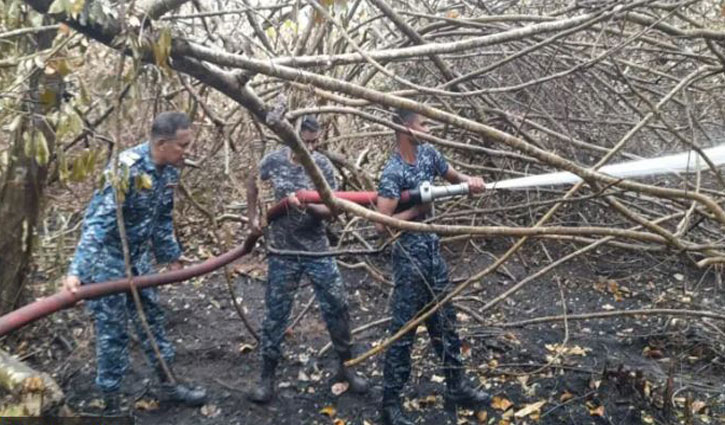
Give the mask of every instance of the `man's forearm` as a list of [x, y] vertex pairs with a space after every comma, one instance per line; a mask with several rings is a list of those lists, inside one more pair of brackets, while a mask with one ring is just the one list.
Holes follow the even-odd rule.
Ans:
[[312, 215], [320, 219], [329, 219], [333, 217], [333, 214], [329, 207], [323, 204], [308, 204], [306, 208]]
[[418, 204], [408, 209], [392, 215], [393, 218], [401, 220], [409, 221], [413, 220], [419, 216], [426, 213], [430, 209], [430, 204]]

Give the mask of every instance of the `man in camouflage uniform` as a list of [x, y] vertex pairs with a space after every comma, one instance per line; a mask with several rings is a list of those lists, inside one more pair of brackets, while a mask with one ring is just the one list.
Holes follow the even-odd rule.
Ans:
[[[450, 289], [447, 266], [440, 253], [439, 236], [431, 233], [404, 232], [393, 245], [392, 256], [395, 287], [392, 299], [392, 320], [390, 331], [393, 335], [423, 310], [425, 306], [443, 298]], [[435, 148], [428, 144], [421, 144], [412, 132], [396, 131], [397, 149], [386, 165], [380, 179], [377, 205], [379, 212], [401, 220], [422, 221], [431, 215], [431, 204], [419, 204], [400, 212], [396, 211], [402, 191], [418, 188], [423, 182], [432, 182], [438, 176], [452, 183], [468, 183], [472, 193], [483, 192], [484, 184], [482, 179], [461, 174], [452, 168]], [[455, 412], [455, 405], [476, 406], [488, 400], [488, 395], [471, 387], [465, 379], [460, 353], [461, 344], [455, 329], [456, 313], [449, 303], [429, 317], [425, 322], [434, 350], [442, 361], [447, 387], [445, 397], [448, 408]], [[384, 364], [383, 422], [387, 425], [413, 425], [403, 412], [400, 401], [400, 395], [411, 371], [410, 355], [415, 335], [414, 328], [391, 345], [386, 354]], [[417, 132], [427, 133], [428, 129], [423, 117], [413, 111], [401, 110], [396, 113], [397, 123]], [[379, 231], [385, 231], [384, 226], [376, 224]]]
[[[172, 218], [174, 188], [179, 182], [179, 167], [183, 165], [185, 151], [191, 139], [190, 121], [185, 113], [165, 112], [155, 118], [151, 131], [151, 141], [120, 153], [118, 174], [127, 178], [128, 189], [118, 201], [121, 202], [133, 274], [137, 276], [152, 273], [152, 254], [158, 264], [168, 264], [171, 270], [181, 269], [181, 250], [174, 236]], [[204, 390], [170, 382], [159, 363], [140, 321], [137, 310], [130, 292], [107, 296], [86, 302], [95, 320], [97, 369], [96, 384], [103, 393], [108, 413], [118, 413], [121, 409], [119, 392], [122, 379], [129, 367], [127, 326], [129, 320], [133, 323], [147, 357], [162, 382], [159, 396], [162, 400], [194, 405], [203, 404], [207, 396]], [[105, 185], [96, 191], [86, 211], [81, 238], [64, 282], [64, 289], [75, 292], [79, 285], [118, 279], [126, 276], [124, 256], [116, 214], [116, 189], [111, 185], [110, 167], [105, 172]], [[156, 288], [147, 288], [140, 291], [144, 312], [160, 352], [167, 364], [174, 359], [174, 349], [164, 330], [164, 317]]]
[[[351, 391], [360, 393], [368, 391], [367, 381], [342, 364], [352, 357], [352, 340], [345, 289], [334, 258], [330, 257], [309, 257], [271, 253], [268, 257], [268, 281], [265, 298], [266, 314], [263, 326], [262, 347], [262, 370], [259, 384], [249, 396], [250, 400], [261, 403], [268, 403], [274, 395], [274, 376], [281, 354], [280, 346], [283, 340], [296, 290], [303, 274], [310, 278], [333, 344], [340, 361], [336, 380], [349, 382]], [[329, 243], [326, 236], [324, 220], [333, 216], [327, 206], [320, 204], [301, 204], [294, 194], [299, 189], [315, 189], [302, 165], [298, 162], [290, 148], [285, 147], [265, 156], [259, 165], [259, 175], [262, 181], [270, 181], [273, 187], [275, 200], [288, 199], [290, 206], [284, 215], [276, 219], [268, 226], [267, 237], [268, 245], [276, 250], [306, 252], [323, 252], [329, 250]], [[252, 233], [261, 233], [257, 209], [258, 190], [256, 184], [256, 175], [250, 175], [247, 185], [248, 217]], [[302, 120], [300, 136], [312, 151], [319, 136], [319, 125], [313, 117], [307, 117]], [[317, 152], [313, 152], [312, 156], [333, 190], [336, 186], [333, 167], [328, 158]]]

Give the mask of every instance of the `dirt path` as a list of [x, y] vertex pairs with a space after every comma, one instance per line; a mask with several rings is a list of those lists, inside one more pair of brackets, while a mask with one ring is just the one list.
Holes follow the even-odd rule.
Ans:
[[[486, 407], [484, 423], [498, 423], [504, 417], [516, 424], [534, 423], [536, 414], [510, 417], [531, 403], [545, 402], [538, 410], [539, 424], [554, 425], [677, 423], [687, 396], [712, 423], [725, 423], [725, 362], [706, 342], [700, 321], [644, 317], [568, 323], [568, 342], [553, 367], [545, 367], [565, 339], [563, 322], [505, 330], [490, 324], [563, 313], [559, 284], [564, 293], [569, 314], [618, 308], [683, 308], [724, 311], [725, 299], [713, 276], [685, 267], [673, 261], [649, 264], [632, 260], [623, 264], [599, 259], [596, 266], [583, 260], [533, 284], [485, 316], [486, 327], [464, 312], [459, 312], [459, 327], [464, 340], [469, 374], [499, 398], [494, 407]], [[378, 411], [382, 379], [381, 357], [376, 357], [358, 368], [375, 384], [370, 395], [332, 395], [330, 377], [334, 362], [333, 354], [317, 355], [328, 339], [316, 305], [286, 339], [285, 359], [279, 373], [279, 394], [268, 407], [250, 404], [244, 396], [258, 375], [259, 351], [248, 348], [255, 342], [244, 330], [228, 300], [226, 287], [218, 275], [195, 282], [162, 289], [167, 308], [170, 336], [177, 345], [176, 372], [184, 378], [209, 387], [213, 402], [202, 409], [153, 406], [153, 383], [148, 379], [149, 371], [136, 343], [133, 348], [133, 370], [125, 381], [124, 392], [143, 409], [136, 412], [139, 424], [332, 424], [337, 417], [347, 424], [379, 424]], [[68, 404], [74, 412], [91, 412], [99, 400], [93, 386], [94, 363], [92, 329], [85, 311], [78, 309], [59, 314], [21, 333], [22, 340], [5, 341], [12, 352], [27, 356], [32, 365], [53, 374], [68, 394]], [[406, 392], [407, 406], [417, 415], [419, 424], [443, 424], [441, 371], [432, 353], [425, 332], [418, 332], [413, 358], [417, 361]], [[349, 289], [354, 328], [386, 316], [389, 288], [359, 270], [342, 270]], [[237, 279], [237, 291], [257, 328], [263, 317], [264, 281], [247, 277]], [[501, 273], [488, 279], [479, 298], [486, 300], [508, 288], [513, 283]], [[369, 348], [386, 336], [384, 324], [357, 335], [358, 351]], [[669, 419], [661, 407], [668, 377], [672, 373], [677, 408]], [[513, 263], [508, 270], [518, 278], [526, 277], [540, 260], [534, 252], [526, 258], [527, 264]], [[477, 263], [453, 264], [453, 274], [458, 278], [482, 267], [488, 259], [480, 257]], [[313, 293], [307, 285], [298, 292], [293, 318]], [[462, 423], [480, 423], [473, 412], [462, 412]], [[477, 310], [482, 304], [475, 301], [461, 301], [466, 308]], [[330, 406], [336, 411], [332, 419], [319, 412]], [[703, 417], [695, 415], [692, 423], [702, 423]], [[501, 410], [512, 402], [507, 415]]]

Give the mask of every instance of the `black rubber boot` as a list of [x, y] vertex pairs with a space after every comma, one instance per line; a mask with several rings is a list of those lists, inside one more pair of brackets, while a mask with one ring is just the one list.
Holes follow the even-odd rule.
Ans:
[[277, 363], [273, 361], [264, 359], [263, 367], [260, 379], [257, 385], [248, 396], [248, 399], [256, 403], [266, 403], [270, 402], [274, 394], [275, 374]]
[[367, 379], [363, 377], [356, 374], [353, 369], [347, 368], [342, 363], [339, 367], [336, 380], [339, 382], [348, 382], [350, 391], [351, 391], [357, 394], [363, 394], [369, 392], [369, 383]]
[[160, 402], [181, 404], [186, 406], [195, 407], [201, 406], [205, 404], [207, 400], [207, 391], [203, 388], [179, 383], [173, 384], [169, 383], [165, 383], [160, 385], [159, 398]]
[[411, 419], [407, 417], [399, 401], [391, 402], [386, 401], [383, 405], [382, 412], [382, 421], [384, 425], [415, 425]]
[[464, 379], [459, 379], [454, 385], [449, 385], [444, 397], [445, 401], [446, 410], [450, 412], [455, 410], [458, 406], [471, 409], [479, 408], [491, 401], [491, 396], [484, 391], [476, 389]]
[[[174, 382], [169, 382], [169, 377], [161, 367], [157, 367], [156, 372], [160, 382], [158, 394], [159, 401], [163, 403], [170, 403], [179, 404], [191, 407], [196, 407], [204, 405], [208, 400], [206, 388], [186, 383]], [[176, 375], [169, 368], [169, 372], [173, 378]]]
[[335, 380], [338, 382], [348, 382], [350, 391], [351, 391], [357, 394], [363, 394], [368, 392], [370, 386], [368, 380], [365, 378], [356, 374], [354, 370], [345, 366], [344, 362], [352, 358], [351, 353], [341, 353]]

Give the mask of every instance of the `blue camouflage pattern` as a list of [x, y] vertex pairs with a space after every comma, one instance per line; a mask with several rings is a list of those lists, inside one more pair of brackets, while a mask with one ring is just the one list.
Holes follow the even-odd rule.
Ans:
[[[293, 208], [289, 208], [287, 212], [270, 223], [267, 230], [266, 238], [269, 245], [274, 248], [281, 250], [290, 250], [320, 252], [329, 249], [329, 242], [326, 235], [324, 222], [310, 213]], [[290, 159], [292, 152], [288, 146], [264, 156], [260, 164], [259, 169], [261, 180], [271, 182], [273, 189], [275, 201], [278, 202], [298, 190], [305, 189], [315, 189], [314, 185], [301, 164], [293, 163]], [[312, 157], [333, 190], [337, 188], [333, 166], [329, 159], [318, 152], [313, 152]]]
[[[417, 147], [416, 164], [409, 164], [401, 157], [400, 153], [396, 151], [386, 164], [381, 175], [378, 190], [378, 196], [390, 199], [400, 199], [401, 193], [407, 190], [416, 189], [424, 182], [433, 183], [436, 177], [443, 177], [447, 172], [449, 167], [444, 157], [430, 144], [422, 144]], [[439, 238], [435, 233], [403, 232], [398, 242], [405, 245]], [[424, 221], [428, 215], [416, 217], [414, 221]]]
[[331, 257], [319, 258], [299, 258], [290, 256], [270, 255], [268, 259], [268, 284], [266, 288], [265, 300], [267, 313], [263, 323], [262, 354], [263, 360], [276, 364], [281, 357], [281, 347], [285, 331], [289, 325], [289, 318], [295, 294], [302, 276], [306, 275], [311, 280], [320, 309], [336, 352], [341, 359], [346, 360], [351, 357], [352, 338], [349, 324], [350, 320], [345, 288], [335, 260]]
[[[149, 143], [144, 143], [122, 152], [119, 156], [119, 174], [128, 177], [128, 189], [124, 195], [122, 208], [129, 247], [133, 275], [143, 275], [152, 272], [152, 256], [158, 264], [176, 261], [181, 255], [181, 249], [174, 235], [172, 215], [173, 207], [173, 192], [179, 181], [179, 170], [169, 165], [159, 168], [153, 163]], [[84, 285], [122, 278], [126, 275], [120, 235], [116, 218], [116, 205], [114, 189], [110, 183], [110, 166], [104, 173], [106, 177], [104, 186], [95, 192], [85, 214], [81, 238], [67, 274], [78, 276]], [[130, 294], [122, 293], [87, 301], [87, 305], [95, 320], [97, 369], [96, 384], [104, 392], [118, 391], [128, 366], [128, 333], [127, 328], [129, 320], [133, 323], [149, 362], [156, 371], [159, 365], [146, 334], [141, 327], [136, 307]], [[169, 363], [173, 360], [174, 350], [165, 333], [163, 313], [156, 288], [147, 288], [140, 291], [145, 314], [162, 355]]]
[[[450, 290], [447, 265], [441, 255], [439, 237], [432, 233], [404, 232], [393, 245], [391, 256], [395, 284], [391, 302], [392, 320], [389, 331], [394, 334], [415, 317], [427, 306], [444, 297]], [[386, 164], [380, 179], [378, 196], [399, 200], [401, 192], [419, 187], [423, 182], [433, 182], [435, 178], [444, 176], [448, 170], [448, 164], [440, 153], [428, 144], [418, 146], [415, 164], [406, 163], [397, 151]], [[463, 369], [460, 352], [461, 343], [456, 331], [456, 315], [454, 309], [449, 303], [428, 318], [425, 322], [434, 350], [441, 360], [448, 385], [456, 385], [461, 378]], [[385, 403], [396, 403], [411, 373], [410, 356], [416, 333], [414, 329], [393, 343], [387, 351], [384, 360], [383, 398]], [[426, 217], [417, 217], [416, 220], [422, 220]]]
[[[312, 282], [318, 303], [335, 349], [339, 357], [345, 360], [350, 359], [352, 342], [348, 304], [344, 284], [335, 260], [331, 257], [315, 258], [290, 255], [273, 255], [268, 255], [268, 282], [265, 295], [266, 311], [263, 327], [261, 356], [266, 363], [277, 364], [281, 356], [281, 345], [284, 339], [284, 333], [289, 324], [290, 312], [300, 280], [306, 275]], [[277, 249], [288, 250], [321, 252], [329, 249], [329, 244], [325, 231], [324, 221], [306, 212], [290, 208], [287, 214], [271, 222], [266, 234], [269, 245]], [[315, 189], [301, 164], [291, 163], [291, 149], [286, 147], [265, 156], [260, 164], [260, 179], [271, 182], [276, 202], [292, 193], [301, 189]], [[312, 153], [313, 158], [332, 188], [337, 188], [334, 170], [328, 158], [317, 152]]]

